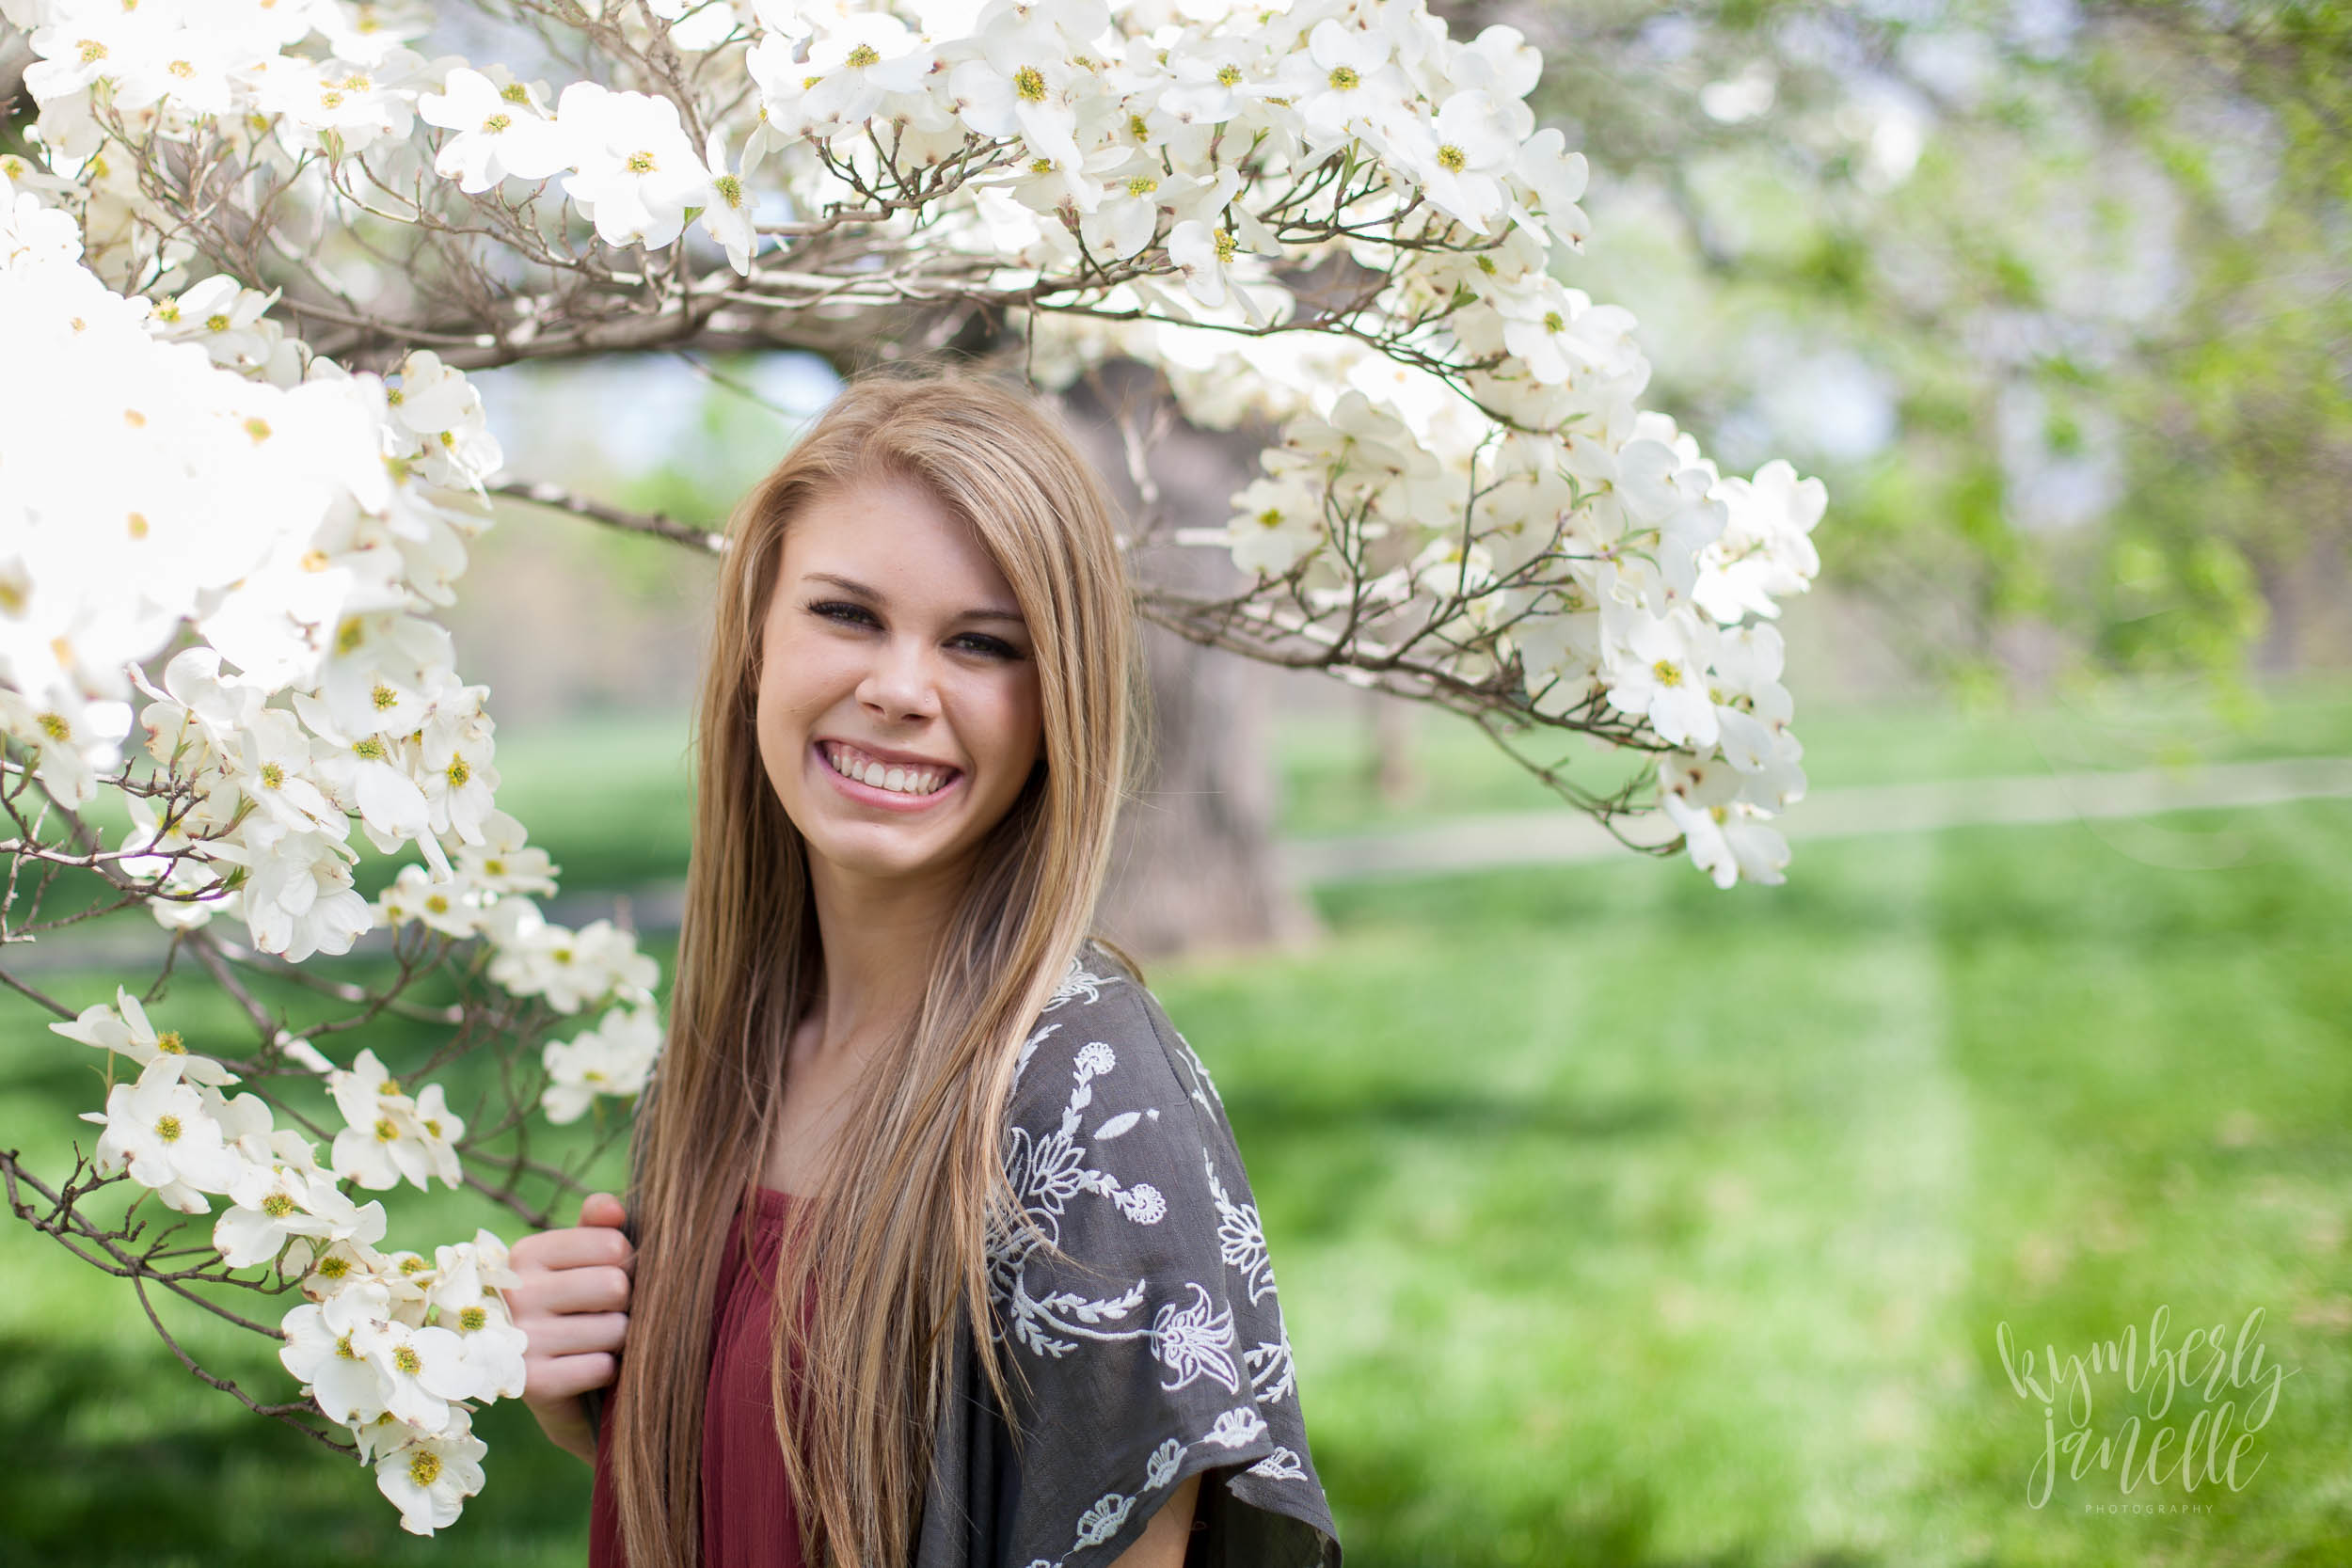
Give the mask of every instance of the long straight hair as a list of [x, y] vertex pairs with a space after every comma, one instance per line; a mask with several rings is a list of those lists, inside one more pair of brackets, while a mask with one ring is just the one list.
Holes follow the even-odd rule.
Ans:
[[[790, 520], [815, 498], [878, 478], [918, 481], [975, 530], [1012, 588], [1034, 646], [1041, 687], [1043, 762], [982, 845], [911, 1020], [851, 1095], [850, 1120], [817, 1190], [795, 1200], [775, 1283], [771, 1392], [808, 1562], [888, 1568], [910, 1559], [961, 1321], [1000, 1402], [1007, 1385], [988, 1331], [987, 1239], [1020, 1215], [1001, 1163], [1001, 1130], [1019, 1047], [1090, 927], [1105, 876], [1117, 813], [1140, 763], [1144, 714], [1137, 636], [1111, 508], [1099, 477], [1061, 426], [1026, 390], [978, 371], [929, 369], [855, 378], [736, 512], [721, 570], [696, 722], [694, 827], [666, 1045], [633, 1127], [629, 1210], [638, 1233], [629, 1339], [613, 1393], [612, 1472], [623, 1544], [632, 1568], [694, 1568], [700, 1561], [701, 1438], [713, 1314], [726, 1229], [763, 1172], [784, 1089], [788, 1035], [822, 983], [823, 964], [803, 838], [771, 788], [755, 733], [762, 631]], [[802, 1397], [792, 1398], [787, 1368], [801, 1363]], [[804, 1331], [799, 1307], [813, 1289], [813, 1321]]]

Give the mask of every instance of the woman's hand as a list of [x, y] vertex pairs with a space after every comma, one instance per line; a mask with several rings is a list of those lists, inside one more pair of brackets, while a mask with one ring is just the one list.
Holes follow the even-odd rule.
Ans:
[[625, 1337], [635, 1249], [619, 1228], [627, 1217], [623, 1205], [610, 1194], [595, 1193], [583, 1199], [579, 1227], [533, 1233], [514, 1243], [508, 1259], [519, 1281], [501, 1291], [516, 1323], [526, 1334], [526, 1402], [552, 1442], [594, 1465], [596, 1435], [579, 1396], [613, 1383]]

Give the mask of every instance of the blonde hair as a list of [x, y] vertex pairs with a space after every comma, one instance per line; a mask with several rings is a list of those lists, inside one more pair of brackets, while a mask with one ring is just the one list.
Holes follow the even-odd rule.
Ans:
[[[1105, 877], [1117, 812], [1140, 762], [1143, 691], [1134, 616], [1110, 505], [1099, 477], [1057, 420], [1024, 388], [974, 370], [873, 373], [854, 379], [736, 512], [721, 573], [696, 722], [694, 828], [666, 1047], [633, 1131], [628, 1208], [638, 1233], [629, 1340], [614, 1390], [611, 1464], [622, 1540], [631, 1568], [688, 1568], [700, 1560], [701, 1437], [714, 1300], [726, 1227], [760, 1179], [782, 1096], [787, 1035], [823, 976], [803, 840], [771, 789], [755, 734], [761, 631], [791, 517], [815, 497], [877, 478], [919, 481], [976, 531], [1016, 594], [1039, 667], [1044, 764], [986, 837], [914, 1014], [878, 1071], [854, 1089], [849, 1134], [816, 1191], [795, 1200], [778, 1276], [771, 1387], [808, 1561], [879, 1568], [909, 1560], [961, 1321], [1001, 1402], [1007, 1386], [988, 1332], [987, 1237], [1018, 1210], [1000, 1161], [1002, 1123], [1019, 1047], [1090, 927]], [[803, 1394], [793, 1410], [785, 1376], [787, 1354], [803, 1361]], [[799, 1306], [814, 1276], [814, 1322], [803, 1335]]]

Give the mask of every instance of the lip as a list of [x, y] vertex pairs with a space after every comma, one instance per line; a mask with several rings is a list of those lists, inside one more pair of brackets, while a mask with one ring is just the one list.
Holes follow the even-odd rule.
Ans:
[[[843, 795], [853, 801], [889, 812], [913, 815], [934, 809], [961, 789], [969, 775], [959, 768], [948, 782], [930, 795], [918, 797], [884, 790], [847, 777], [834, 768], [822, 751], [828, 737], [819, 737], [811, 741], [809, 749], [810, 763]], [[852, 745], [883, 762], [914, 761], [917, 766], [942, 767], [948, 766], [909, 757], [909, 753], [886, 752], [851, 742], [839, 742]]]
[[947, 771], [962, 771], [954, 765], [939, 759], [875, 745], [866, 741], [844, 736], [818, 736], [814, 741], [819, 745], [830, 742], [850, 747], [885, 763], [922, 768], [933, 768]]

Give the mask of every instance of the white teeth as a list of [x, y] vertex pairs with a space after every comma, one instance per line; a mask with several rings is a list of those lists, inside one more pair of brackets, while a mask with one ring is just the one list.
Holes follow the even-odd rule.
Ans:
[[921, 796], [936, 792], [943, 784], [947, 775], [941, 770], [910, 768], [903, 766], [888, 766], [878, 761], [861, 760], [836, 745], [829, 744], [823, 749], [827, 759], [836, 771], [871, 786], [903, 794]]

